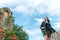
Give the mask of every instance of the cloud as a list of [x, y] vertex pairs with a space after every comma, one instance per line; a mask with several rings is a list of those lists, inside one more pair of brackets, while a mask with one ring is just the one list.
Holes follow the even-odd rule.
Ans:
[[25, 1], [27, 6], [29, 7], [29, 6], [33, 8], [37, 7], [38, 5], [42, 3], [42, 0], [27, 0]]
[[0, 8], [5, 7], [6, 7], [6, 5], [0, 4]]
[[44, 19], [40, 18], [35, 18], [36, 23], [37, 21], [36, 25], [40, 25]]
[[60, 5], [60, 0], [50, 0], [50, 1], [47, 6], [48, 6], [49, 12], [50, 10], [49, 14], [52, 15], [57, 15], [55, 14], [59, 15], [60, 13], [60, 7], [59, 3]]
[[39, 29], [34, 29], [28, 30], [30, 29], [25, 29], [27, 33], [31, 36], [35, 36], [36, 35], [41, 34], [41, 30]]
[[29, 36], [30, 40], [44, 40], [43, 37], [42, 33], [40, 29], [36, 29], [34, 28], [30, 30], [29, 29], [25, 29]]
[[22, 6], [17, 6], [14, 10], [18, 12], [27, 13], [31, 13], [29, 11], [25, 6], [21, 5]]
[[47, 12], [50, 16], [59, 15], [60, 17], [60, 7], [59, 3], [60, 5], [60, 0], [44, 0], [44, 2], [43, 0], [41, 4], [39, 4], [39, 7], [38, 5], [36, 9], [39, 14], [47, 14]]
[[1, 7], [2, 5], [4, 7], [3, 5], [5, 5], [5, 7], [11, 7], [12, 6], [17, 5], [19, 1], [15, 0], [0, 0]]
[[[60, 15], [60, 7], [59, 3], [60, 5], [60, 0], [24, 0], [26, 1], [22, 0], [17, 0], [19, 1], [15, 0], [0, 0], [0, 7], [4, 7], [5, 6], [10, 7], [14, 7], [14, 9], [15, 11], [24, 13], [24, 12], [30, 15], [34, 15], [36, 9], [37, 15], [38, 13], [41, 14], [47, 14], [48, 13], [50, 15], [57, 15], [55, 14]], [[14, 6], [15, 4], [15, 8]]]
[[[9, 3], [10, 7], [12, 5], [17, 5], [15, 4], [19, 5], [24, 5], [28, 6], [32, 7], [30, 6], [34, 7], [38, 5], [43, 1], [41, 0], [17, 0], [19, 1], [15, 0], [0, 0], [0, 4], [3, 4], [8, 5]], [[20, 3], [21, 3], [22, 4], [20, 4]]]
[[49, 5], [48, 5], [52, 11], [57, 9], [60, 8], [60, 7], [59, 3], [60, 5], [60, 0], [51, 0]]
[[56, 30], [60, 30], [60, 22], [55, 22], [53, 29], [54, 27]]
[[[34, 15], [35, 13], [36, 12], [42, 14], [43, 12], [43, 14], [47, 12], [46, 5], [45, 6], [42, 2], [44, 1], [40, 0], [24, 0], [26, 1], [22, 1], [22, 3], [19, 3], [14, 9], [15, 11], [24, 13], [24, 12], [30, 15], [30, 14]], [[23, 9], [22, 10], [22, 8], [23, 8]], [[46, 10], [46, 11], [45, 12], [45, 10]]]
[[43, 40], [45, 39], [41, 36], [42, 37], [39, 36], [37, 37], [35, 37], [34, 40]]
[[41, 5], [42, 0], [25, 0], [24, 2], [24, 0], [20, 3], [19, 1], [19, 3], [14, 9], [15, 11], [25, 14], [34, 15], [35, 13], [35, 9], [40, 3]]
[[26, 6], [22, 5], [19, 5], [21, 6], [17, 6], [14, 10], [17, 12], [28, 15], [31, 15], [35, 12], [31, 9], [30, 11]]

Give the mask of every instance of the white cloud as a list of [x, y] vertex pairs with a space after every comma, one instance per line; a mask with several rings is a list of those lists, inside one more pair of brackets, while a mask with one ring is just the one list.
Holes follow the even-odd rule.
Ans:
[[35, 9], [40, 3], [41, 5], [42, 0], [25, 0], [24, 2], [24, 0], [20, 3], [19, 1], [19, 3], [14, 9], [15, 11], [20, 12], [24, 14], [26, 14], [33, 15], [35, 11]]
[[35, 18], [36, 22], [37, 22], [36, 25], [40, 25], [44, 19], [40, 18]]
[[42, 33], [40, 29], [34, 29], [28, 30], [30, 29], [25, 29], [29, 36], [30, 36], [31, 40], [44, 40], [43, 37]]
[[41, 36], [37, 36], [32, 40], [44, 40], [42, 36], [40, 37]]
[[17, 3], [21, 1], [13, 0], [0, 0], [1, 7], [3, 5], [5, 5], [7, 7], [13, 6], [19, 4]]
[[17, 12], [22, 13], [25, 15], [33, 15], [34, 13], [34, 9], [30, 9], [27, 7], [23, 5], [20, 5], [15, 8], [13, 10]]
[[31, 36], [32, 36], [36, 35], [41, 34], [41, 30], [39, 29], [34, 29], [28, 30], [30, 29], [25, 29], [27, 33]]
[[10, 0], [0, 0], [0, 3], [6, 3]]
[[60, 7], [59, 3], [60, 5], [60, 0], [50, 0], [49, 5], [48, 3], [49, 12], [50, 10], [49, 14], [52, 15], [59, 15], [60, 13]]
[[[60, 15], [60, 7], [59, 3], [60, 5], [60, 0], [17, 0], [19, 1], [15, 0], [0, 0], [0, 5], [1, 7], [6, 6], [7, 6], [7, 7], [16, 5], [17, 6], [13, 9], [16, 10], [18, 13], [19, 11], [23, 13], [25, 12], [26, 14], [26, 11], [28, 15], [28, 12], [30, 16], [30, 14], [33, 15], [35, 9], [38, 13], [42, 14], [49, 13], [51, 15], [57, 15], [55, 14]], [[32, 7], [32, 11], [31, 9]], [[22, 5], [24, 6], [21, 6]], [[21, 8], [20, 9], [20, 7], [21, 7]], [[18, 10], [17, 11], [17, 9], [18, 9]]]
[[5, 7], [6, 7], [6, 5], [0, 4], [0, 8]]
[[39, 6], [41, 7], [36, 8], [36, 9], [39, 14], [43, 14], [47, 13], [47, 9], [45, 9], [44, 10], [43, 5], [43, 4]]
[[18, 12], [26, 13], [30, 13], [31, 12], [27, 9], [28, 8], [22, 5], [21, 6], [17, 6], [14, 10]]
[[48, 13], [48, 14], [53, 16], [56, 15], [60, 15], [60, 7], [59, 3], [60, 5], [60, 0], [45, 0], [40, 4], [42, 5], [38, 4], [41, 5], [37, 7], [39, 8], [36, 8], [38, 13], [43, 14]]
[[59, 8], [60, 8], [60, 4], [59, 6], [60, 2], [60, 0], [51, 0], [49, 6], [51, 10], [55, 10]]
[[[45, 8], [44, 10], [42, 3], [44, 1], [40, 0], [24, 0], [26, 1], [22, 1], [22, 3], [21, 3], [13, 9], [15, 10], [15, 11], [24, 13], [25, 11], [25, 13], [29, 14], [33, 14], [32, 15], [35, 13], [35, 9], [38, 13], [44, 13], [45, 12]], [[23, 10], [19, 8], [23, 7], [21, 8], [23, 8]], [[22, 4], [23, 6], [21, 6]], [[41, 4], [41, 8], [40, 6]], [[18, 9], [18, 10], [17, 11], [17, 9]], [[47, 11], [46, 10], [46, 12], [47, 12]], [[28, 12], [29, 13], [27, 13], [27, 12]]]
[[56, 29], [60, 30], [60, 22], [55, 22], [54, 27]]
[[42, 0], [26, 0], [26, 4], [29, 8], [29, 6], [34, 8], [38, 6], [38, 5], [42, 3]]

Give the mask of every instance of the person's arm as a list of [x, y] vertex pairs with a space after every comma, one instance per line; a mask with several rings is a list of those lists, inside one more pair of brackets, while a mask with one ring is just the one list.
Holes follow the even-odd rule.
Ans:
[[41, 30], [45, 29], [44, 24], [44, 23], [43, 21], [40, 27]]

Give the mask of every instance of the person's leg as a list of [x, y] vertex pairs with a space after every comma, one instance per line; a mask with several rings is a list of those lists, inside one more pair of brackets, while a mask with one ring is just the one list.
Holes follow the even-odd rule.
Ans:
[[48, 37], [46, 34], [44, 37], [44, 40], [51, 40], [51, 37]]
[[51, 35], [50, 31], [48, 31], [47, 36], [47, 40], [51, 40]]
[[44, 40], [48, 40], [48, 39], [47, 35], [44, 35]]
[[51, 36], [50, 38], [49, 36], [47, 40], [51, 40]]

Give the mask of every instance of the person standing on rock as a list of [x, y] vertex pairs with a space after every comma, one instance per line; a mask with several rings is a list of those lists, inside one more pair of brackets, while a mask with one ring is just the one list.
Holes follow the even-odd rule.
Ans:
[[45, 19], [44, 20], [41, 24], [40, 28], [43, 34], [44, 38], [44, 40], [51, 40], [51, 33], [55, 32], [55, 30], [51, 27], [50, 22], [50, 21], [47, 16], [43, 18]]

